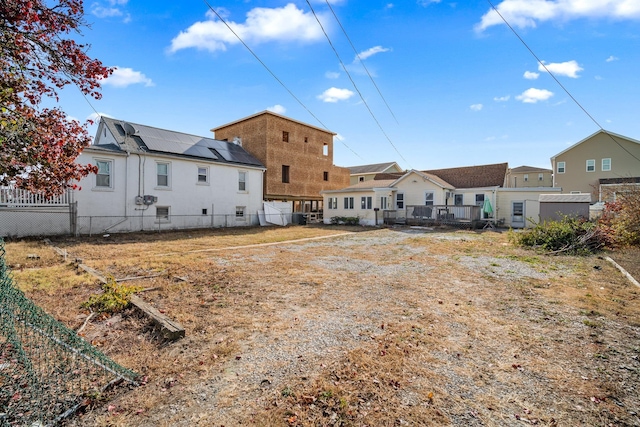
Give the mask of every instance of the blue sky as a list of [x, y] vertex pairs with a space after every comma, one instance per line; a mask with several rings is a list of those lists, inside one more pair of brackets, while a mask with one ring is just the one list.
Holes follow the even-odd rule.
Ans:
[[526, 165], [550, 168], [549, 158], [600, 129], [571, 98], [553, 78], [549, 71], [600, 125], [610, 131], [640, 140], [640, 0], [492, 0], [495, 7], [547, 68], [542, 66], [486, 1], [406, 0], [395, 2], [370, 0], [236, 1], [207, 1], [258, 57], [259, 62], [202, 0], [98, 0], [85, 2], [85, 17], [89, 25], [78, 41], [91, 44], [90, 55], [118, 69], [103, 85], [103, 99], [88, 103], [76, 89], [64, 89], [58, 105], [71, 116], [82, 121], [97, 113], [136, 123], [211, 137], [211, 128], [269, 109], [294, 119], [335, 132], [334, 164], [346, 166], [395, 161], [403, 168], [428, 169], [506, 162], [512, 167]]

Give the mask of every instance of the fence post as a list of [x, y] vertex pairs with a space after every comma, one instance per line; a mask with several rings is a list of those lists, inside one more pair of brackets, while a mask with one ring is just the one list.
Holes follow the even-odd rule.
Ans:
[[215, 216], [214, 213], [214, 204], [212, 204], [211, 213], [211, 228], [214, 228], [215, 225], [214, 220]]
[[77, 202], [73, 202], [69, 204], [70, 224], [70, 234], [74, 236], [77, 236]]

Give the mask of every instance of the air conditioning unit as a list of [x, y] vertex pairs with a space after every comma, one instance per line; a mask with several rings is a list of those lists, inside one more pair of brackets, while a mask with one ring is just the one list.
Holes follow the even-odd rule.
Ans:
[[146, 205], [152, 205], [152, 204], [157, 202], [157, 197], [152, 195], [144, 195], [143, 198], [143, 204]]

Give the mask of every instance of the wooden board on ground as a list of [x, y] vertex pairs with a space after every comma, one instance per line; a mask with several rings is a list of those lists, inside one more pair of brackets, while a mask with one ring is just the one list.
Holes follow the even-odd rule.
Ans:
[[161, 313], [155, 308], [137, 296], [132, 295], [130, 299], [131, 303], [149, 317], [160, 327], [162, 336], [166, 339], [171, 340], [176, 340], [185, 336], [185, 330], [180, 324]]

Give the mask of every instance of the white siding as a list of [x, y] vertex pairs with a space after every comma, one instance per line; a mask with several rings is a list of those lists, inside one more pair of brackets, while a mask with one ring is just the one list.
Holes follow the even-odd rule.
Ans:
[[[101, 229], [115, 231], [134, 231], [152, 228], [156, 220], [156, 207], [168, 207], [172, 224], [161, 224], [166, 228], [248, 225], [257, 224], [257, 211], [262, 208], [263, 173], [261, 169], [215, 163], [200, 160], [158, 155], [124, 155], [87, 149], [77, 158], [80, 164], [95, 164], [98, 159], [112, 161], [112, 187], [107, 189], [96, 187], [96, 175], [89, 175], [78, 184], [83, 188], [74, 195], [78, 205], [78, 217], [91, 217], [91, 230]], [[157, 187], [157, 171], [156, 166], [158, 162], [170, 163], [169, 187]], [[150, 195], [157, 197], [157, 201], [151, 205], [136, 204], [136, 196]], [[198, 167], [209, 167], [209, 183], [198, 182]], [[245, 221], [236, 221], [236, 207], [244, 207], [247, 217]], [[245, 172], [246, 191], [240, 191], [238, 185], [240, 171]], [[87, 226], [79, 219], [79, 226]], [[81, 229], [80, 233], [87, 232]]]

